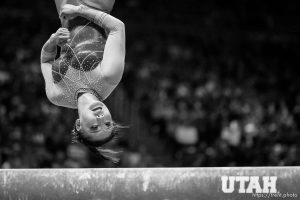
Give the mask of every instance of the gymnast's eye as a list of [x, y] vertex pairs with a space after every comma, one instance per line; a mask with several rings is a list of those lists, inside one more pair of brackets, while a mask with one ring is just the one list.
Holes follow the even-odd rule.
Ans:
[[105, 124], [108, 128], [109, 127], [111, 126], [111, 122], [105, 122]]

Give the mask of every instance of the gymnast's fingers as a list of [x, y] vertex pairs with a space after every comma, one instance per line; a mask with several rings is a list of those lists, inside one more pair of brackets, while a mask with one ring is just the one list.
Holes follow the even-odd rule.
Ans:
[[70, 37], [70, 33], [68, 32], [60, 32], [56, 33], [56, 36], [60, 38], [69, 38]]
[[67, 44], [67, 41], [62, 41], [57, 44], [58, 46], [62, 47]]
[[70, 31], [66, 28], [60, 27], [62, 28], [57, 29], [61, 32], [68, 32]]
[[62, 46], [69, 42], [70, 41], [69, 37], [70, 38], [69, 36], [60, 36], [59, 38], [58, 45], [61, 46]]
[[60, 34], [58, 35], [65, 36], [69, 36], [71, 34], [68, 32], [61, 32], [57, 34]]
[[67, 30], [69, 29], [64, 28], [60, 28], [60, 30], [59, 28], [57, 32], [61, 34], [67, 34], [71, 33]]
[[61, 35], [60, 37], [59, 35], [59, 40], [66, 40], [70, 38], [70, 36], [68, 35], [64, 35], [66, 36]]

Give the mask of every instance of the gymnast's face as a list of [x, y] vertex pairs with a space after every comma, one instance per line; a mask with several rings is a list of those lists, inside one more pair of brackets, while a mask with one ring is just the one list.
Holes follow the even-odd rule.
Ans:
[[79, 131], [83, 134], [82, 137], [83, 137], [90, 142], [97, 142], [102, 141], [106, 139], [111, 136], [113, 125], [112, 118], [110, 112], [106, 106], [105, 104], [100, 101], [96, 101], [86, 106], [84, 110], [80, 112], [79, 116], [79, 120], [76, 121], [77, 125], [76, 126], [78, 131]]

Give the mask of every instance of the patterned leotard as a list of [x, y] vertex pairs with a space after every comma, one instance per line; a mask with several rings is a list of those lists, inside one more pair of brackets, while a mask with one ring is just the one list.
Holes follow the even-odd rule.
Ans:
[[[46, 86], [46, 93], [49, 100], [56, 105], [71, 108], [77, 108], [77, 93], [83, 90], [88, 90], [93, 93], [102, 101], [113, 91], [116, 86], [109, 83], [104, 79], [101, 73], [101, 65], [106, 39], [106, 35], [104, 29], [90, 21], [82, 17], [77, 17], [70, 21], [68, 27], [71, 34], [70, 39], [71, 41], [63, 46], [60, 53], [60, 57], [52, 62], [51, 76], [48, 70], [44, 75]], [[42, 52], [42, 61], [47, 61], [47, 57], [52, 58], [54, 57], [50, 54], [46, 52]]]

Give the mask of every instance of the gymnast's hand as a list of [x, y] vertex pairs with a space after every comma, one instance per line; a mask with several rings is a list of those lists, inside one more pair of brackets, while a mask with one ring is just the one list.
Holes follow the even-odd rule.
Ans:
[[67, 43], [70, 39], [70, 33], [68, 29], [64, 28], [60, 28], [55, 32], [57, 33], [52, 34], [50, 38], [50, 42], [54, 45], [62, 46]]
[[70, 20], [79, 15], [80, 10], [80, 6], [76, 6], [69, 4], [65, 4], [62, 8], [59, 16], [60, 16], [61, 19], [66, 20]]

